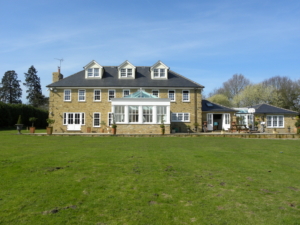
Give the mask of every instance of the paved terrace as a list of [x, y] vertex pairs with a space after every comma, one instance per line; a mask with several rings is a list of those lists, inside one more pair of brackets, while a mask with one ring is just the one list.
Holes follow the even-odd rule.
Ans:
[[[79, 133], [53, 133], [52, 136], [77, 136], [96, 137], [108, 137], [112, 136], [121, 137], [162, 137], [160, 136], [169, 137], [221, 137], [236, 138], [269, 139], [300, 139], [300, 134], [284, 133], [277, 134], [269, 133], [227, 133], [223, 134], [219, 133], [189, 133], [191, 134], [185, 133], [175, 133], [162, 135], [160, 134], [116, 134], [116, 135], [105, 133], [81, 133], [77, 132]], [[52, 135], [48, 135], [45, 133], [37, 133], [33, 134], [27, 133], [23, 135], [47, 136], [51, 136]]]

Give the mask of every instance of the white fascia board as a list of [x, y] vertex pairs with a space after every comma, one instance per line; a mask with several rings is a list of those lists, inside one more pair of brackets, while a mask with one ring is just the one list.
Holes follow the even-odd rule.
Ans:
[[101, 65], [94, 60], [93, 60], [85, 66], [83, 67], [84, 69], [89, 68], [92, 64], [96, 64], [98, 66], [96, 67], [103, 68]]
[[119, 64], [118, 69], [122, 68], [123, 67], [127, 64], [131, 65], [129, 66], [135, 69], [136, 67], [127, 60], [125, 61], [120, 65]]
[[159, 60], [159, 61], [154, 64], [150, 69], [152, 70], [159, 65], [159, 64], [164, 66], [165, 68], [165, 69], [169, 70], [169, 67]]

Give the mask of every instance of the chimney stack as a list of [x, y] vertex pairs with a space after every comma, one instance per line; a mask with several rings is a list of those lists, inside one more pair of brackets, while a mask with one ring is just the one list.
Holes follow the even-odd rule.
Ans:
[[58, 67], [58, 72], [53, 72], [52, 75], [52, 79], [53, 77], [52, 81], [53, 83], [58, 81], [62, 79], [63, 79], [63, 76], [60, 72], [60, 67]]

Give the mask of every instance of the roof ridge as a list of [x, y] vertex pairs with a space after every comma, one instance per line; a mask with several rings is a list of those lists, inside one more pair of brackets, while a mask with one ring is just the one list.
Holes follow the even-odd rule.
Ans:
[[180, 74], [175, 72], [176, 71], [170, 70], [168, 71], [171, 71], [177, 75], [182, 77], [182, 78], [186, 79], [191, 82], [196, 84], [197, 85], [202, 86], [200, 87], [204, 88], [206, 87], [202, 85], [184, 76]]

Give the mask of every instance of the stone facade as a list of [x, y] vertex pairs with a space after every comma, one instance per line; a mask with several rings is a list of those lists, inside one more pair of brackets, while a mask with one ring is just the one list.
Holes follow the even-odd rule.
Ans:
[[[282, 128], [276, 128], [276, 133], [296, 133], [296, 129], [293, 128], [295, 128], [296, 116], [293, 114], [284, 114], [284, 127]], [[272, 114], [255, 114], [255, 121], [259, 121], [258, 130], [262, 129], [261, 128], [260, 122], [264, 121], [266, 124], [264, 125], [267, 125], [267, 121], [266, 116], [270, 115]], [[273, 133], [274, 130], [275, 132], [274, 128], [269, 128], [266, 126], [265, 127], [265, 133]], [[280, 115], [278, 114], [277, 114], [275, 115]], [[290, 127], [290, 129], [287, 128]]]
[[[62, 133], [67, 132], [67, 125], [63, 125], [63, 117], [64, 113], [85, 113], [85, 124], [81, 126], [81, 130], [76, 132], [86, 133], [90, 128], [93, 133], [111, 132], [110, 128], [107, 129], [103, 127], [93, 127], [93, 113], [101, 113], [100, 121], [104, 121], [108, 125], [108, 116], [112, 109], [110, 100], [108, 102], [108, 90], [113, 89], [116, 91], [115, 98], [122, 98], [124, 89], [108, 88], [65, 88], [67, 89], [71, 89], [71, 101], [64, 101], [64, 88], [55, 88], [50, 90], [49, 99], [49, 117], [55, 120], [53, 127], [54, 133]], [[194, 126], [195, 122], [201, 124], [202, 118], [201, 103], [202, 97], [199, 89], [190, 89], [190, 102], [182, 102], [182, 89], [171, 89], [175, 91], [175, 102], [171, 102], [170, 109], [171, 113], [190, 113], [190, 122], [185, 123], [183, 122], [176, 122], [166, 126], [165, 133], [169, 134], [173, 128], [181, 132], [187, 132], [187, 128], [188, 124], [195, 132]], [[159, 124], [132, 124], [124, 125], [126, 124], [118, 125], [117, 132], [119, 134], [160, 134], [161, 130]], [[159, 98], [168, 98], [168, 89], [160, 89], [158, 88], [154, 90], [159, 90]], [[86, 90], [85, 101], [78, 101], [78, 90]], [[94, 101], [94, 89], [101, 90], [101, 101]], [[130, 90], [130, 94], [135, 92], [139, 89], [130, 89], [126, 88], [126, 90]], [[144, 89], [145, 92], [152, 93], [152, 89]], [[197, 129], [202, 130], [201, 126]], [[59, 75], [56, 72], [54, 75]]]

